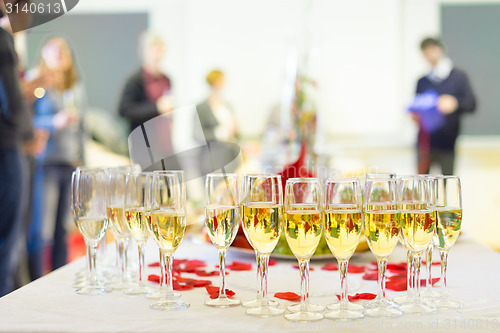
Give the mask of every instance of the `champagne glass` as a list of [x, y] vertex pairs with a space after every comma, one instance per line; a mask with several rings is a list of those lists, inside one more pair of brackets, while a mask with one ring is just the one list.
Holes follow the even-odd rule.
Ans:
[[460, 178], [456, 176], [439, 176], [435, 178], [436, 210], [437, 219], [435, 236], [435, 243], [439, 250], [441, 259], [441, 294], [440, 298], [434, 301], [432, 305], [438, 308], [459, 309], [462, 305], [458, 302], [450, 299], [446, 292], [447, 284], [447, 263], [449, 250], [455, 243], [460, 233], [462, 218], [462, 206], [461, 185]]
[[77, 290], [77, 294], [92, 295], [107, 294], [111, 289], [103, 286], [98, 283], [96, 275], [96, 252], [98, 243], [105, 233], [108, 224], [108, 220], [106, 214], [106, 197], [105, 199], [106, 187], [105, 176], [103, 170], [99, 169], [86, 169], [73, 172], [72, 180], [72, 206], [75, 217], [76, 225], [85, 240], [86, 248], [86, 255], [89, 271], [89, 280], [87, 285]]
[[[427, 248], [425, 253], [426, 257], [426, 278], [427, 280], [425, 289], [421, 293], [423, 298], [436, 298], [440, 296], [439, 292], [432, 290], [433, 285], [432, 282], [432, 256], [435, 243], [435, 237]], [[437, 176], [443, 176], [441, 175], [429, 175], [427, 174], [423, 176], [430, 180], [435, 180]], [[435, 182], [434, 182], [432, 190], [433, 191], [434, 199], [435, 201]]]
[[153, 181], [151, 207], [151, 225], [153, 238], [161, 250], [163, 255], [166, 268], [166, 293], [164, 298], [150, 306], [151, 309], [164, 311], [179, 310], [188, 308], [189, 304], [183, 302], [175, 297], [173, 290], [173, 279], [172, 275], [173, 265], [173, 254], [182, 241], [185, 233], [186, 225], [186, 191], [183, 172], [174, 173], [166, 171], [155, 171], [153, 174]]
[[118, 167], [118, 168], [107, 169], [108, 183], [108, 192], [107, 190], [108, 200], [107, 215], [116, 240], [119, 255], [120, 271], [120, 279], [112, 285], [114, 289], [124, 291], [129, 289], [133, 286], [128, 279], [127, 270], [127, 257], [126, 253], [130, 236], [130, 235], [125, 216], [125, 189], [127, 172], [130, 172], [130, 168]]
[[235, 239], [241, 219], [241, 212], [238, 188], [238, 175], [227, 173], [212, 173], [207, 176], [205, 186], [205, 197], [204, 201], [205, 209], [205, 223], [211, 242], [217, 247], [219, 256], [220, 284], [219, 295], [217, 299], [206, 301], [204, 305], [221, 308], [241, 305], [240, 300], [228, 298], [226, 294], [225, 281], [225, 261], [227, 249]]
[[[121, 269], [120, 248], [122, 247], [120, 244], [121, 241], [118, 233], [115, 229], [112, 222], [109, 222], [107, 231], [111, 232], [115, 241], [116, 254], [115, 258], [115, 262], [114, 264], [116, 275], [121, 276]], [[132, 172], [140, 173], [141, 169], [140, 165], [136, 164], [130, 164], [132, 165], [127, 165], [110, 168], [106, 169], [105, 172], [109, 172], [111, 170], [115, 171]], [[127, 247], [125, 247], [124, 250], [125, 259], [127, 259]], [[106, 237], [106, 234], [103, 238], [103, 241]]]
[[399, 206], [401, 217], [401, 233], [403, 236], [405, 245], [412, 255], [414, 264], [414, 301], [401, 306], [400, 310], [406, 313], [417, 314], [427, 314], [435, 312], [436, 308], [426, 305], [421, 301], [420, 288], [420, 279], [421, 257], [432, 241], [435, 227], [436, 213], [434, 207], [433, 188], [434, 180], [426, 178], [422, 176], [404, 176], [399, 179], [398, 189], [399, 199]]
[[249, 242], [256, 252], [260, 280], [261, 292], [257, 297], [259, 305], [247, 309], [246, 313], [250, 315], [261, 317], [268, 317], [283, 314], [285, 310], [272, 307], [270, 307], [270, 301], [267, 296], [267, 284], [269, 256], [276, 246], [279, 240], [281, 230], [282, 210], [283, 201], [282, 190], [281, 176], [277, 175], [245, 175], [243, 183], [245, 187], [244, 190], [245, 195], [242, 201], [243, 226], [245, 234]]
[[324, 306], [308, 303], [309, 291], [309, 262], [317, 247], [322, 236], [323, 224], [323, 216], [321, 210], [321, 187], [318, 178], [292, 178], [287, 180], [285, 191], [284, 208], [284, 230], [287, 242], [293, 254], [298, 260], [301, 278], [301, 303], [287, 308], [291, 313], [285, 315], [285, 318], [292, 321], [315, 321], [323, 319], [323, 315], [317, 312], [324, 310]]
[[[163, 299], [168, 292], [167, 298], [173, 299], [175, 298], [179, 298], [181, 295], [172, 291], [170, 292], [167, 291], [165, 278], [167, 269], [165, 260], [165, 255], [161, 247], [159, 247], [160, 278], [159, 289], [158, 287], [156, 291], [146, 294], [146, 298], [151, 299]], [[164, 170], [163, 173], [172, 175], [178, 178], [179, 182], [183, 182], [184, 171], [180, 170]], [[148, 230], [151, 236], [156, 240], [156, 236], [158, 233], [154, 231], [157, 229], [152, 223], [152, 220], [151, 218], [147, 220]]]
[[340, 274], [341, 290], [341, 298], [340, 303], [328, 305], [327, 309], [334, 310], [324, 315], [326, 318], [346, 321], [347, 320], [359, 319], [363, 317], [362, 311], [363, 307], [349, 302], [347, 292], [347, 283], [346, 278], [349, 258], [350, 259], [359, 243], [362, 233], [363, 222], [362, 205], [362, 197], [359, 178], [348, 178], [328, 179], [325, 184], [324, 229], [325, 238], [327, 242], [328, 246], [338, 262]]
[[144, 280], [145, 279], [144, 268], [145, 245], [149, 236], [148, 229], [148, 221], [151, 217], [151, 202], [152, 182], [153, 172], [146, 172], [137, 174], [132, 172], [126, 174], [125, 195], [125, 216], [129, 232], [136, 241], [138, 247], [139, 269], [138, 280], [137, 284], [130, 289], [126, 290], [125, 294], [134, 295], [146, 294], [152, 291], [146, 286]]
[[397, 204], [397, 189], [396, 178], [372, 178], [367, 180], [365, 185], [364, 208], [364, 230], [367, 241], [372, 253], [376, 256], [378, 265], [378, 293], [377, 298], [364, 304], [365, 308], [365, 315], [376, 317], [394, 317], [402, 315], [401, 311], [397, 309], [397, 305], [386, 298], [385, 287], [386, 280], [385, 279], [387, 263], [387, 259], [398, 242], [400, 225], [400, 214]]

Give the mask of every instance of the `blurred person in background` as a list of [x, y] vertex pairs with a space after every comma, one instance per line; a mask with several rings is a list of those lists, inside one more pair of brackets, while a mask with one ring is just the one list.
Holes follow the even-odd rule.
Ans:
[[442, 174], [449, 175], [454, 174], [455, 156], [455, 143], [460, 131], [460, 119], [463, 114], [473, 112], [476, 107], [476, 100], [467, 76], [465, 72], [454, 66], [452, 60], [446, 56], [445, 47], [439, 39], [427, 38], [422, 41], [420, 46], [423, 56], [432, 69], [428, 74], [418, 80], [416, 92], [417, 96], [430, 91], [438, 94], [436, 105], [437, 111], [444, 116], [442, 122], [437, 128], [431, 132], [424, 129], [419, 115], [415, 112], [411, 113], [413, 119], [420, 124], [418, 136], [418, 173], [429, 173], [431, 165], [436, 164], [440, 167]]
[[219, 70], [212, 70], [207, 74], [206, 79], [210, 89], [208, 98], [196, 106], [198, 115], [203, 131], [203, 133], [199, 133], [195, 130], [194, 136], [196, 141], [203, 144], [207, 141], [219, 141], [236, 143], [239, 136], [237, 123], [232, 108], [225, 100], [222, 93], [225, 85], [225, 76], [223, 72]]
[[165, 114], [173, 110], [173, 103], [171, 97], [171, 80], [162, 71], [160, 67], [165, 53], [165, 46], [161, 37], [150, 32], [145, 32], [141, 37], [139, 43], [139, 53], [142, 60], [142, 67], [128, 78], [122, 93], [119, 105], [119, 114], [130, 122], [130, 131], [141, 125], [145, 122], [161, 114]]
[[[166, 161], [162, 161], [162, 169], [180, 169], [180, 165], [178, 160], [174, 155], [174, 147], [173, 136], [174, 120], [171, 112], [174, 107], [172, 99], [172, 87], [170, 78], [161, 71], [161, 63], [165, 54], [165, 46], [161, 37], [151, 32], [147, 31], [141, 35], [139, 42], [139, 54], [142, 60], [142, 66], [126, 80], [119, 104], [119, 114], [130, 122], [130, 132], [155, 117], [155, 128], [160, 128], [161, 130], [154, 133], [150, 133], [150, 140], [153, 140], [154, 135], [160, 135], [161, 139], [157, 139], [161, 145], [161, 151], [166, 155], [163, 157], [172, 156]], [[157, 169], [157, 165], [151, 167]], [[165, 115], [162, 117], [157, 117], [161, 115]]]
[[71, 176], [76, 167], [83, 164], [84, 154], [83, 114], [85, 108], [83, 87], [80, 81], [75, 60], [69, 45], [66, 40], [60, 37], [52, 37], [45, 42], [41, 48], [38, 66], [29, 73], [27, 77], [44, 78], [44, 85], [35, 89], [35, 94], [37, 98], [33, 104], [34, 112], [33, 124], [35, 128], [46, 130], [50, 133], [45, 151], [35, 157], [35, 170], [33, 186], [32, 211], [32, 217], [27, 239], [30, 274], [32, 279], [39, 278], [48, 267], [43, 267], [43, 251], [47, 245], [51, 245], [51, 270], [57, 269], [67, 263], [67, 253], [66, 230], [69, 217]]
[[[27, 193], [25, 181], [27, 177], [25, 162], [22, 151], [23, 141], [35, 151], [40, 148], [33, 135], [30, 113], [24, 102], [19, 75], [18, 58], [15, 51], [13, 37], [10, 31], [10, 23], [5, 12], [5, 6], [4, 1], [0, 1], [0, 185], [0, 297], [12, 291], [14, 287], [14, 276], [19, 258], [16, 254], [17, 250], [16, 244], [21, 236], [24, 212]], [[28, 28], [30, 21], [29, 12], [20, 11], [11, 13], [10, 18], [18, 28]]]

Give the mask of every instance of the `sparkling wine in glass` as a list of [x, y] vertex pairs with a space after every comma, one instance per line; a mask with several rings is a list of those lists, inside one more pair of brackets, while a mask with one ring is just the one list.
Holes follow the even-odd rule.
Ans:
[[346, 321], [347, 320], [359, 319], [363, 317], [362, 306], [357, 304], [350, 303], [348, 299], [347, 290], [347, 278], [348, 262], [359, 243], [362, 234], [363, 222], [361, 185], [358, 178], [337, 178], [326, 180], [325, 187], [324, 226], [324, 233], [328, 246], [338, 262], [340, 272], [341, 292], [341, 296], [340, 303], [331, 304], [326, 307], [333, 311], [326, 313], [325, 317], [330, 319]]
[[398, 308], [397, 304], [387, 299], [385, 290], [387, 259], [397, 244], [399, 239], [400, 225], [400, 212], [398, 208], [397, 195], [397, 184], [396, 179], [384, 177], [386, 178], [372, 178], [367, 180], [365, 185], [364, 208], [364, 232], [370, 249], [377, 259], [378, 271], [378, 293], [377, 298], [364, 304], [365, 308], [365, 315], [375, 317], [392, 317], [401, 316], [402, 312]]
[[128, 272], [127, 249], [130, 236], [130, 232], [127, 226], [125, 214], [125, 197], [126, 175], [131, 171], [130, 167], [118, 167], [107, 169], [107, 181], [108, 185], [107, 192], [108, 201], [107, 214], [115, 238], [119, 256], [120, 272], [119, 280], [112, 284], [113, 289], [125, 291], [129, 289], [134, 285], [129, 281]]
[[437, 219], [434, 237], [434, 241], [439, 250], [441, 259], [441, 296], [431, 304], [438, 308], [458, 309], [462, 307], [461, 303], [449, 298], [446, 291], [447, 287], [447, 273], [448, 253], [450, 249], [455, 243], [460, 233], [462, 220], [462, 206], [461, 183], [460, 178], [456, 176], [436, 176], [435, 181], [436, 205], [436, 215]]
[[291, 313], [285, 315], [285, 318], [291, 321], [316, 321], [325, 318], [322, 314], [317, 312], [324, 311], [324, 306], [308, 303], [309, 291], [309, 265], [310, 259], [316, 250], [322, 236], [323, 226], [323, 216], [321, 204], [321, 187], [318, 178], [293, 178], [287, 180], [285, 191], [284, 206], [284, 224], [283, 229], [288, 244], [293, 254], [298, 260], [301, 278], [301, 303], [287, 308]]
[[434, 207], [434, 200], [433, 190], [434, 180], [419, 175], [415, 176], [404, 176], [400, 178], [398, 182], [399, 206], [401, 217], [401, 233], [404, 239], [404, 243], [413, 258], [414, 268], [414, 301], [401, 305], [400, 310], [406, 313], [417, 314], [427, 314], [435, 312], [436, 309], [422, 302], [420, 292], [420, 278], [421, 258], [431, 243], [433, 236], [436, 223], [436, 215]]
[[258, 305], [249, 308], [246, 312], [247, 314], [260, 317], [268, 317], [283, 314], [285, 310], [272, 307], [267, 295], [267, 284], [269, 256], [276, 246], [278, 242], [282, 228], [282, 208], [283, 202], [281, 176], [277, 175], [244, 175], [243, 187], [244, 196], [242, 200], [242, 210], [243, 216], [242, 223], [245, 235], [256, 253], [258, 265], [261, 289], [257, 297]]
[[[150, 292], [146, 294], [146, 298], [151, 299], [163, 299], [167, 293], [166, 282], [165, 278], [167, 269], [165, 261], [165, 255], [159, 246], [159, 252], [160, 276], [159, 287], [156, 291]], [[153, 224], [151, 217], [147, 221], [147, 225], [150, 236], [154, 239], [157, 244], [158, 241], [158, 234], [156, 225]], [[183, 176], [184, 172], [181, 170], [167, 170], [163, 173], [171, 174], [179, 179], [179, 181], [183, 181]], [[179, 298], [181, 295], [172, 291], [168, 293], [168, 298]]]
[[72, 178], [72, 209], [75, 216], [76, 226], [84, 238], [86, 246], [87, 267], [89, 268], [89, 279], [88, 284], [77, 290], [77, 294], [92, 295], [107, 294], [111, 289], [100, 284], [97, 279], [96, 274], [96, 252], [98, 243], [104, 235], [108, 224], [108, 220], [106, 214], [106, 184], [105, 175], [102, 169], [81, 169], [74, 172]]
[[218, 298], [204, 302], [208, 306], [221, 308], [228, 307], [237, 306], [241, 304], [240, 300], [236, 299], [231, 299], [226, 295], [225, 280], [225, 261], [227, 248], [231, 245], [235, 238], [241, 221], [241, 210], [239, 198], [238, 181], [238, 175], [227, 173], [212, 173], [207, 176], [205, 186], [205, 197], [204, 201], [205, 209], [205, 225], [211, 242], [217, 247], [219, 258], [220, 280], [219, 294]]
[[189, 304], [183, 302], [177, 298], [173, 291], [173, 254], [183, 240], [186, 228], [186, 191], [183, 172], [174, 173], [166, 171], [155, 171], [153, 175], [152, 195], [151, 204], [151, 233], [156, 243], [161, 250], [166, 268], [166, 293], [163, 299], [151, 305], [151, 309], [164, 311], [179, 310], [188, 308]]
[[133, 287], [125, 291], [126, 294], [133, 295], [146, 294], [152, 291], [145, 283], [144, 265], [145, 247], [149, 235], [148, 226], [151, 214], [152, 180], [153, 176], [153, 172], [147, 172], [139, 173], [129, 172], [126, 177], [125, 194], [125, 216], [128, 228], [131, 235], [136, 241], [138, 248], [139, 268], [138, 281]]

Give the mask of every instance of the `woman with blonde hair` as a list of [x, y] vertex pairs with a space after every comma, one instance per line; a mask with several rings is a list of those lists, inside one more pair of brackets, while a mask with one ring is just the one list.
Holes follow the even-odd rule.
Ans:
[[41, 276], [47, 268], [43, 267], [43, 251], [48, 245], [52, 247], [52, 262], [51, 269], [55, 269], [64, 265], [67, 260], [66, 229], [66, 223], [69, 217], [71, 174], [77, 166], [83, 163], [84, 156], [82, 116], [84, 108], [83, 88], [80, 81], [75, 60], [68, 42], [63, 37], [52, 37], [45, 42], [41, 49], [38, 67], [29, 74], [33, 77], [44, 77], [45, 86], [35, 89], [34, 116], [34, 128], [49, 130], [49, 137], [45, 151], [36, 157], [33, 191], [33, 214], [28, 236], [28, 249], [31, 279], [35, 279]]
[[200, 142], [211, 141], [220, 141], [237, 143], [238, 135], [238, 126], [232, 108], [225, 100], [222, 95], [222, 91], [225, 85], [225, 76], [223, 72], [219, 70], [212, 70], [207, 74], [206, 79], [210, 89], [209, 95], [207, 99], [197, 105], [197, 110], [203, 131], [203, 133], [194, 133], [196, 140]]

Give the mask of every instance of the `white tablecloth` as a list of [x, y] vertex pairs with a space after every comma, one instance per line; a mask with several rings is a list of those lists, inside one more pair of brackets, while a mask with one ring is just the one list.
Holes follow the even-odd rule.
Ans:
[[[183, 300], [192, 306], [187, 310], [168, 312], [149, 310], [152, 301], [140, 296], [128, 296], [116, 291], [104, 296], [87, 296], [77, 295], [71, 286], [76, 272], [85, 266], [83, 259], [70, 264], [0, 299], [0, 332], [203, 332], [207, 331], [226, 332], [245, 332], [249, 331], [272, 332], [330, 331], [337, 329], [350, 332], [411, 331], [500, 331], [500, 254], [490, 249], [464, 238], [450, 252], [448, 277], [449, 285], [449, 294], [465, 305], [460, 311], [442, 310], [433, 315], [417, 316], [405, 315], [396, 319], [366, 318], [352, 322], [336, 322], [325, 320], [309, 324], [289, 322], [281, 316], [270, 318], [258, 318], [247, 316], [243, 307], [216, 309], [207, 307], [202, 303], [209, 297], [203, 287], [181, 292]], [[310, 274], [312, 302], [325, 305], [333, 302], [339, 287], [338, 271], [324, 271], [319, 268], [326, 262], [312, 263], [316, 269]], [[277, 265], [270, 267], [269, 280], [270, 295], [277, 291], [299, 291], [299, 271], [293, 267], [295, 261], [278, 261]], [[233, 289], [239, 299], [246, 300], [255, 296], [255, 270], [231, 272], [227, 277], [228, 288]], [[216, 265], [217, 257], [215, 246], [185, 240], [177, 251], [176, 258], [202, 259], [211, 265]], [[376, 292], [376, 281], [362, 281], [361, 274], [349, 274], [350, 292]], [[353, 257], [351, 264], [367, 264], [375, 259], [370, 251]], [[253, 262], [253, 257], [229, 250], [228, 263], [235, 259]], [[398, 246], [390, 258], [389, 262], [400, 262], [405, 260], [404, 248]], [[151, 262], [157, 259], [157, 249], [148, 243], [147, 261]], [[279, 300], [281, 307], [289, 305], [288, 301]], [[439, 267], [434, 265], [434, 275], [438, 276]], [[212, 277], [215, 285], [219, 286], [218, 277]], [[148, 268], [148, 273], [156, 272], [157, 268]], [[398, 293], [389, 291], [387, 296], [392, 297]]]

